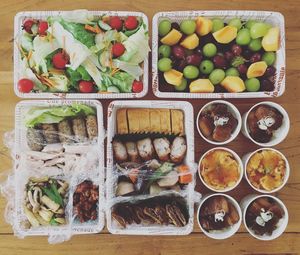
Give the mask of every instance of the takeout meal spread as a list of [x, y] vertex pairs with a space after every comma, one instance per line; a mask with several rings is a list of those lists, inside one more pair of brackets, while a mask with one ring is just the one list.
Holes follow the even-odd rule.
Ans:
[[20, 68], [22, 68], [17, 85], [18, 91], [22, 93], [57, 93], [141, 93], [145, 85], [142, 80], [144, 74], [143, 65], [148, 56], [149, 49], [147, 25], [142, 17], [128, 15], [118, 16], [105, 14], [95, 15], [85, 9], [71, 12], [65, 12], [42, 18], [28, 17], [24, 19], [17, 38], [17, 44], [21, 58]]

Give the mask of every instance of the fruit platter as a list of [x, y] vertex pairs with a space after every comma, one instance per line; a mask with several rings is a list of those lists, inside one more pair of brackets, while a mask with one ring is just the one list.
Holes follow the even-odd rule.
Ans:
[[146, 93], [148, 85], [148, 56], [149, 50], [148, 21], [144, 14], [136, 12], [92, 12], [85, 10], [78, 10], [67, 12], [22, 12], [17, 14], [15, 18], [15, 36], [16, 40], [14, 52], [15, 70], [15, 92], [19, 97], [28, 98], [117, 98], [143, 97]]
[[243, 98], [274, 97], [281, 96], [285, 88], [285, 47], [284, 22], [283, 17], [280, 13], [272, 12], [228, 11], [192, 11], [190, 12], [169, 12], [157, 13], [153, 20], [152, 63], [152, 81], [154, 94], [159, 97], [186, 98]]

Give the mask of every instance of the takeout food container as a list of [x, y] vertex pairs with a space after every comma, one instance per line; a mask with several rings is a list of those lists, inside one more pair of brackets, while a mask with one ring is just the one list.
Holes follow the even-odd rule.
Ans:
[[[104, 135], [102, 106], [100, 102], [95, 100], [51, 100], [45, 101], [38, 100], [34, 101], [22, 101], [17, 104], [15, 112], [15, 157], [16, 159], [14, 167], [15, 181], [14, 187], [15, 191], [15, 217], [13, 225], [16, 234], [20, 236], [39, 235], [49, 235], [49, 242], [54, 243], [63, 241], [69, 239], [72, 235], [81, 234], [97, 233], [101, 231], [105, 225], [104, 208], [105, 204], [104, 169]], [[87, 153], [88, 157], [80, 158], [77, 162], [77, 167], [69, 171], [57, 171], [50, 168], [36, 168], [33, 166], [29, 167], [26, 163], [26, 153], [31, 151], [27, 144], [26, 129], [24, 119], [26, 113], [33, 107], [57, 107], [62, 106], [71, 105], [77, 103], [87, 105], [93, 107], [96, 111], [98, 134], [97, 139], [84, 149], [89, 149], [82, 153]], [[24, 195], [24, 190], [28, 181], [31, 177], [41, 178], [48, 177], [60, 178], [67, 181], [69, 185], [67, 193], [67, 199], [65, 212], [66, 216], [67, 224], [59, 226], [46, 226], [32, 227], [28, 229], [23, 229], [23, 223], [26, 218], [23, 211]], [[96, 220], [91, 220], [81, 223], [77, 219], [73, 204], [73, 197], [77, 186], [85, 180], [89, 180], [99, 188], [97, 207], [97, 216]], [[49, 154], [61, 157], [68, 157], [73, 153], [69, 152], [48, 152]], [[82, 146], [79, 142], [77, 146]]]
[[[244, 136], [256, 144], [262, 147], [271, 147], [276, 145], [280, 143], [285, 139], [288, 134], [290, 126], [290, 120], [288, 114], [284, 108], [280, 105], [276, 103], [269, 101], [263, 101], [252, 106], [247, 112], [242, 115], [242, 132]], [[278, 129], [274, 131], [272, 137], [270, 141], [266, 143], [261, 143], [254, 140], [249, 133], [248, 123], [248, 119], [249, 113], [259, 105], [267, 105], [267, 106], [275, 108], [277, 110], [282, 114], [283, 118], [282, 124]]]
[[[226, 239], [234, 235], [238, 230], [242, 222], [242, 212], [240, 207], [237, 201], [229, 195], [221, 193], [217, 193], [219, 194], [211, 194], [205, 195], [202, 199], [197, 211], [197, 221], [200, 228], [205, 235], [213, 239], [222, 240], [222, 239]], [[229, 226], [227, 229], [221, 230], [208, 231], [203, 228], [200, 222], [200, 211], [205, 202], [206, 201], [211, 198], [215, 197], [217, 196], [221, 196], [225, 197], [228, 201], [230, 203], [234, 206], [237, 211], [239, 216], [239, 220], [233, 226]]]
[[[243, 220], [245, 227], [250, 234], [250, 235], [259, 240], [266, 241], [270, 241], [275, 239], [281, 236], [284, 232], [288, 224], [289, 218], [288, 211], [284, 203], [278, 198], [274, 196], [265, 194], [260, 195], [252, 194], [245, 197], [241, 200], [240, 204], [243, 214]], [[284, 214], [283, 218], [279, 220], [279, 225], [276, 230], [273, 231], [272, 235], [269, 236], [265, 234], [261, 236], [256, 235], [253, 230], [252, 230], [247, 226], [246, 221], [246, 213], [249, 206], [252, 202], [259, 198], [264, 198], [264, 197], [273, 199], [281, 208], [283, 210]]]
[[[116, 114], [118, 109], [125, 108], [130, 109], [130, 108], [173, 109], [180, 109], [184, 114], [184, 125], [187, 148], [187, 152], [183, 163], [187, 165], [192, 169], [195, 169], [194, 160], [194, 144], [193, 113], [193, 109], [190, 103], [177, 101], [176, 102], [166, 101], [113, 101], [108, 108], [107, 149], [107, 176], [106, 181], [107, 209], [106, 211], [107, 227], [110, 233], [115, 234], [123, 234], [134, 235], [138, 234], [145, 235], [187, 235], [193, 230], [194, 208], [194, 196], [195, 176], [193, 171], [193, 174], [192, 182], [187, 185], [187, 187], [179, 192], [171, 190], [168, 190], [161, 192], [157, 195], [146, 195], [126, 196], [124, 197], [120, 196], [116, 197], [115, 193], [116, 183], [116, 177], [114, 176], [113, 168], [115, 163], [112, 142], [114, 137], [117, 132]], [[145, 226], [134, 224], [132, 224], [123, 229], [117, 226], [112, 217], [112, 210], [113, 206], [121, 202], [136, 203], [142, 202], [147, 199], [156, 198], [160, 197], [172, 197], [182, 199], [185, 201], [187, 211], [189, 217], [187, 223], [184, 227], [176, 227], [172, 225], [165, 226], [156, 224]]]
[[[144, 60], [142, 67], [143, 71], [142, 81], [143, 83], [143, 90], [138, 93], [62, 93], [58, 92], [50, 93], [52, 92], [34, 93], [23, 93], [18, 90], [18, 81], [22, 78], [21, 75], [21, 56], [20, 51], [16, 43], [14, 43], [14, 88], [15, 94], [19, 97], [24, 98], [41, 99], [39, 98], [62, 99], [103, 99], [126, 98], [140, 98], [146, 95], [148, 91], [148, 58]], [[47, 17], [58, 16], [73, 11], [27, 11], [17, 13], [14, 19], [14, 41], [18, 40], [21, 30], [24, 19], [25, 21], [27, 18], [42, 19], [46, 19]], [[89, 11], [90, 14], [98, 16], [104, 15], [125, 17], [128, 16], [133, 16], [140, 17], [146, 25], [148, 30], [148, 19], [146, 15], [142, 12], [120, 11]]]
[[[243, 177], [243, 166], [241, 158], [232, 150], [228, 148], [224, 147], [216, 147], [209, 150], [203, 154], [199, 161], [198, 168], [198, 174], [201, 181], [207, 188], [215, 192], [219, 192], [219, 193], [223, 192], [227, 192], [232, 190], [236, 188], [239, 184], [241, 181]], [[216, 150], [222, 150], [228, 152], [233, 155], [239, 166], [239, 177], [235, 184], [231, 186], [224, 189], [217, 189], [213, 187], [207, 183], [205, 181], [201, 174], [201, 170], [200, 168], [202, 160], [210, 153]]]
[[[191, 11], [159, 12], [154, 15], [152, 23], [152, 88], [155, 95], [160, 98], [254, 98], [277, 97], [283, 94], [285, 90], [285, 72], [286, 68], [285, 59], [285, 37], [284, 18], [282, 14], [278, 12], [258, 11], [246, 11], [234, 10], [232, 11], [222, 10], [220, 11]], [[157, 62], [158, 64], [158, 46], [159, 48], [158, 26], [159, 22], [164, 19], [168, 19], [172, 22], [180, 22], [185, 19], [191, 18], [192, 19], [196, 18], [199, 16], [214, 18], [222, 18], [226, 21], [236, 17], [245, 20], [251, 19], [264, 21], [277, 26], [280, 28], [280, 48], [276, 54], [276, 61], [274, 66], [277, 70], [276, 75], [274, 91], [268, 92], [253, 92], [231, 93], [198, 93], [166, 92], [160, 91], [159, 84]]]
[[[241, 129], [242, 123], [242, 121], [240, 113], [238, 109], [231, 103], [224, 100], [216, 100], [208, 103], [203, 106], [198, 113], [196, 121], [196, 124], [198, 132], [203, 139], [207, 142], [216, 145], [224, 145], [229, 143], [235, 139], [238, 135]], [[237, 124], [237, 125], [233, 131], [230, 138], [227, 140], [223, 142], [218, 142], [208, 138], [204, 136], [200, 129], [199, 122], [200, 116], [203, 111], [207, 109], [214, 104], [224, 104], [226, 105], [229, 112], [234, 116], [238, 123]]]
[[[261, 193], [266, 193], [266, 194], [270, 193], [274, 193], [277, 192], [283, 188], [287, 182], [289, 178], [290, 174], [290, 168], [289, 163], [286, 157], [279, 151], [273, 148], [261, 148], [249, 153], [248, 153], [242, 157], [242, 159], [244, 166], [244, 176], [250, 186], [255, 190]], [[270, 191], [263, 189], [258, 188], [253, 185], [249, 179], [247, 172], [247, 166], [249, 162], [249, 161], [254, 154], [264, 150], [269, 150], [279, 154], [281, 156], [285, 163], [285, 174], [282, 182], [281, 185], [274, 189]]]

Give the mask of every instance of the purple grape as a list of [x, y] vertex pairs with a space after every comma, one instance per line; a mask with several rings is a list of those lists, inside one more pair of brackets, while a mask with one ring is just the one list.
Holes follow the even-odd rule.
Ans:
[[267, 68], [264, 74], [267, 78], [268, 77], [275, 75], [276, 71], [276, 68], [274, 66], [271, 66], [267, 67]]
[[215, 66], [215, 67], [220, 68], [224, 68], [224, 70], [227, 66], [227, 63], [225, 57], [221, 55], [216, 55], [215, 57], [214, 55], [213, 62]]
[[175, 58], [179, 59], [183, 59], [185, 56], [185, 50], [182, 46], [178, 45], [176, 45], [172, 47], [172, 53]]
[[257, 62], [261, 60], [261, 54], [259, 53], [255, 53], [251, 56], [250, 61], [252, 63]]
[[195, 54], [201, 55], [202, 57], [202, 49], [198, 47], [194, 50]]
[[171, 28], [175, 29], [179, 31], [180, 31], [180, 25], [178, 23], [174, 22], [172, 23], [171, 24]]
[[247, 69], [248, 69], [246, 65], [244, 64], [242, 64], [237, 67], [237, 68], [240, 74], [246, 74], [247, 73]]
[[251, 58], [252, 54], [252, 53], [249, 49], [245, 49], [243, 52], [243, 57], [247, 60], [249, 60]]
[[175, 69], [181, 72], [182, 72], [186, 65], [187, 65], [186, 60], [183, 59], [181, 60], [176, 61], [175, 66], [174, 64]]
[[273, 91], [274, 89], [274, 85], [270, 80], [266, 79], [265, 79], [261, 81], [261, 85], [260, 90], [263, 91]]
[[194, 55], [187, 56], [186, 59], [186, 63], [188, 64], [197, 66], [200, 65], [202, 58], [202, 56], [198, 54], [192, 54]]
[[235, 44], [233, 45], [232, 45], [231, 49], [232, 53], [236, 56], [238, 56], [242, 54], [242, 50], [241, 46]]
[[224, 54], [225, 59], [229, 62], [232, 62], [230, 61], [234, 58], [234, 54], [230, 51], [226, 51]]

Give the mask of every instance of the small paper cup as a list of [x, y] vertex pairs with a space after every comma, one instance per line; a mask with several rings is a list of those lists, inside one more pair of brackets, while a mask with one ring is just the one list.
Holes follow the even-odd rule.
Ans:
[[[232, 190], [238, 186], [241, 181], [243, 177], [243, 164], [241, 159], [233, 150], [223, 147], [217, 147], [213, 148], [204, 153], [200, 159], [198, 165], [198, 174], [201, 181], [207, 188], [215, 192], [221, 193], [222, 192], [228, 192]], [[202, 178], [200, 166], [202, 161], [206, 155], [215, 150], [224, 150], [232, 154], [239, 164], [240, 176], [236, 183], [232, 186], [221, 190], [215, 188], [207, 184], [203, 178]]]
[[[251, 194], [243, 198], [240, 204], [243, 214], [243, 220], [245, 227], [250, 234], [255, 238], [259, 240], [268, 241], [273, 240], [277, 238], [282, 235], [286, 228], [289, 220], [288, 211], [286, 207], [282, 201], [278, 198], [271, 195], [264, 194], [262, 195]], [[249, 206], [252, 202], [261, 197], [268, 197], [273, 199], [277, 202], [284, 212], [284, 215], [282, 219], [281, 218], [278, 224], [280, 224], [279, 225], [276, 230], [273, 231], [272, 235], [264, 235], [260, 236], [255, 234], [253, 230], [248, 227], [246, 223], [246, 213]]]
[[[200, 228], [205, 235], [213, 239], [219, 239], [217, 240], [226, 239], [234, 235], [238, 230], [241, 224], [242, 220], [242, 212], [240, 207], [237, 201], [229, 195], [221, 193], [217, 193], [219, 194], [211, 194], [204, 196], [202, 200], [199, 205], [197, 212], [197, 221]], [[228, 227], [227, 229], [221, 230], [208, 231], [204, 229], [200, 223], [200, 219], [199, 221], [201, 207], [203, 206], [204, 202], [214, 196], [223, 196], [227, 198], [231, 204], [233, 204], [235, 208], [236, 208], [239, 215], [239, 221], [232, 226]]]
[[[247, 112], [243, 114], [242, 119], [242, 134], [256, 144], [262, 147], [271, 147], [276, 145], [282, 142], [286, 137], [289, 131], [290, 126], [290, 122], [289, 117], [287, 113], [283, 107], [276, 103], [268, 101], [263, 101], [251, 107]], [[283, 116], [283, 122], [280, 128], [279, 128], [273, 132], [273, 135], [270, 141], [266, 143], [262, 143], [258, 142], [252, 138], [249, 132], [248, 127], [247, 121], [249, 113], [256, 107], [260, 105], [266, 105], [274, 108], [278, 110]]]
[[[290, 168], [289, 163], [286, 157], [279, 151], [275, 149], [271, 148], [259, 148], [261, 149], [257, 149], [257, 150], [247, 154], [242, 157], [242, 161], [244, 165], [244, 176], [250, 186], [255, 190], [261, 193], [269, 194], [272, 193], [276, 192], [283, 188], [287, 182], [289, 178], [290, 172]], [[284, 178], [282, 184], [278, 187], [270, 191], [269, 191], [262, 189], [256, 188], [251, 182], [248, 177], [247, 172], [247, 165], [251, 157], [256, 153], [263, 150], [271, 150], [281, 155], [281, 156], [284, 160], [286, 165], [286, 169]]]
[[[235, 139], [238, 135], [241, 129], [242, 125], [242, 119], [240, 113], [236, 107], [231, 103], [223, 100], [216, 100], [206, 104], [202, 107], [198, 113], [196, 121], [197, 127], [198, 132], [203, 139], [207, 142], [211, 144], [218, 145], [224, 145], [229, 143]], [[238, 123], [236, 127], [232, 133], [230, 138], [227, 140], [223, 142], [219, 142], [209, 139], [203, 135], [199, 126], [199, 119], [202, 112], [209, 107], [213, 105], [214, 104], [224, 104], [228, 107], [228, 111], [232, 113], [235, 118], [237, 119]]]

